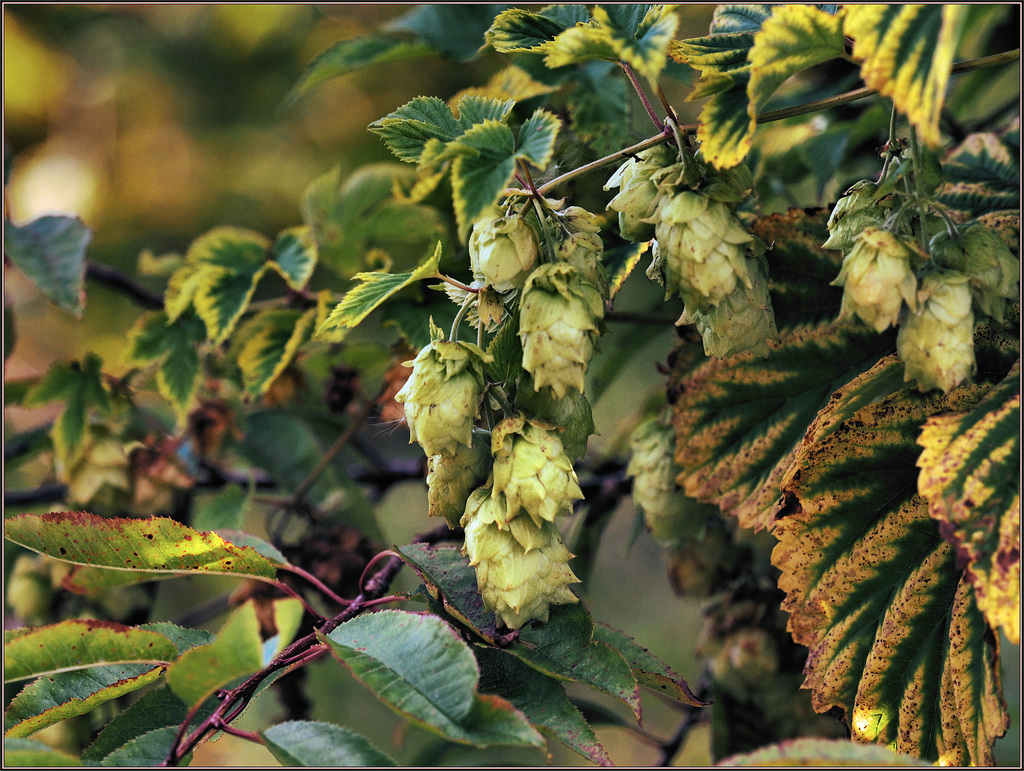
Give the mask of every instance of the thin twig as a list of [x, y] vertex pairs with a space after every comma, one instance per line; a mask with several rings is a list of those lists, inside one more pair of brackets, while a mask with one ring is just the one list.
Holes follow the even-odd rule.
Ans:
[[[654, 110], [652, 105], [643, 89], [637, 79], [631, 67], [625, 61], [618, 61], [618, 66], [624, 71], [639, 97], [648, 115], [659, 131], [664, 130], [664, 125]], [[669, 107], [668, 108], [670, 116], [672, 113]], [[663, 98], [663, 104], [668, 104], [666, 103]], [[663, 97], [663, 95], [659, 93], [659, 96]]]
[[90, 262], [86, 266], [86, 277], [114, 289], [118, 290], [143, 307], [155, 310], [163, 309], [164, 303], [162, 295], [143, 286], [111, 266]]

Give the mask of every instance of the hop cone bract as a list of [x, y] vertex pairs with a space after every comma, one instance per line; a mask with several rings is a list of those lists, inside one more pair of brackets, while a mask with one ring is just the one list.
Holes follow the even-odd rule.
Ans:
[[467, 501], [472, 491], [488, 478], [491, 467], [490, 433], [479, 429], [473, 429], [471, 448], [458, 443], [455, 453], [449, 456], [439, 454], [428, 458], [428, 471], [426, 479], [428, 487], [428, 516], [442, 516], [451, 528], [457, 527], [464, 514]]
[[631, 158], [619, 167], [605, 185], [603, 189], [618, 187], [621, 191], [608, 203], [607, 208], [618, 212], [619, 231], [623, 239], [636, 242], [651, 240], [655, 235], [655, 226], [648, 220], [653, 214], [661, 193], [652, 177], [654, 173], [671, 163], [675, 154], [663, 144], [641, 152], [636, 158]]
[[932, 273], [923, 279], [918, 295], [920, 307], [901, 325], [897, 339], [897, 350], [905, 365], [905, 381], [916, 380], [920, 391], [937, 389], [948, 392], [975, 372], [975, 360], [973, 344], [974, 318], [971, 303], [971, 291], [968, 277], [955, 272]]
[[851, 250], [845, 257], [839, 275], [831, 284], [844, 287], [840, 319], [858, 316], [878, 332], [896, 324], [904, 301], [914, 311], [917, 307], [917, 280], [912, 267], [912, 253], [900, 238], [888, 231], [875, 227], [867, 227], [857, 238]]

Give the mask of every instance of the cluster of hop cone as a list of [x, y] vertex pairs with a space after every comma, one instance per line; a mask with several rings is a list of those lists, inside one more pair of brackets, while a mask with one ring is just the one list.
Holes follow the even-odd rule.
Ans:
[[[550, 606], [578, 601], [568, 586], [579, 581], [567, 563], [571, 558], [557, 524], [583, 496], [572, 463], [584, 455], [593, 424], [585, 393], [585, 375], [601, 334], [610, 287], [602, 265], [603, 243], [595, 214], [551, 200], [530, 208], [520, 198], [476, 221], [468, 240], [474, 290], [451, 296], [482, 334], [512, 325], [523, 363], [499, 383], [488, 377], [492, 357], [477, 344], [449, 338], [431, 323], [431, 341], [411, 363], [412, 375], [395, 398], [404, 406], [411, 437], [427, 454], [429, 513], [465, 530], [464, 552], [475, 569], [484, 606], [509, 628], [548, 618]], [[651, 242], [653, 260], [646, 274], [683, 300], [684, 310], [678, 322], [695, 324], [709, 356], [766, 355], [778, 335], [769, 292], [766, 246], [743, 227], [736, 208], [752, 194], [752, 177], [745, 165], [718, 171], [685, 149], [659, 145], [626, 160], [607, 182], [606, 189], [619, 188], [607, 207], [617, 213], [620, 236], [632, 242]], [[932, 241], [933, 259], [924, 271], [909, 240], [883, 226], [889, 213], [869, 183], [860, 183], [838, 203], [828, 224], [830, 236], [824, 247], [843, 250], [844, 262], [836, 283], [845, 287], [841, 318], [859, 317], [879, 331], [900, 321], [899, 346], [908, 374], [923, 390], [954, 387], [973, 371], [972, 304], [998, 319], [1017, 288], [1017, 261], [1002, 242], [981, 225]], [[639, 426], [628, 471], [634, 478], [634, 496], [655, 531], [679, 507], [671, 428], [655, 421]]]

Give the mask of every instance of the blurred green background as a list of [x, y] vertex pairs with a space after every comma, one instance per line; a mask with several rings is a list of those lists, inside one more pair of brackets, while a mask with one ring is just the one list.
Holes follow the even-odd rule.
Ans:
[[[365, 127], [420, 94], [447, 99], [465, 88], [482, 84], [506, 63], [493, 52], [461, 64], [430, 57], [355, 72], [319, 88], [283, 112], [279, 107], [308, 64], [335, 41], [367, 35], [410, 9], [403, 5], [4, 5], [5, 141], [12, 160], [5, 200], [9, 218], [18, 224], [49, 213], [79, 215], [94, 232], [88, 259], [132, 272], [141, 251], [182, 253], [196, 236], [217, 225], [230, 224], [271, 234], [301, 222], [299, 203], [303, 190], [315, 178], [339, 165], [344, 173], [367, 163], [393, 160], [383, 143]], [[701, 625], [700, 604], [676, 597], [666, 579], [666, 555], [647, 534], [633, 541], [634, 511], [628, 502], [617, 511], [601, 545], [587, 599], [596, 619], [627, 631], [693, 683], [703, 664], [694, 654]], [[106, 370], [117, 375], [125, 333], [141, 310], [120, 294], [90, 281], [85, 316], [80, 322], [49, 304], [16, 271], [5, 269], [5, 300], [15, 313], [16, 345], [5, 367], [5, 382], [43, 374], [52, 361], [96, 351], [104, 358]], [[345, 724], [406, 761], [427, 745], [426, 734], [404, 723], [372, 698], [336, 663], [324, 661], [309, 667], [315, 718]], [[674, 342], [671, 328], [649, 329], [640, 359], [648, 363], [611, 382], [594, 410], [600, 436], [591, 439], [597, 454], [619, 442], [638, 403], [665, 384], [654, 363], [664, 361]], [[385, 536], [398, 544], [425, 529], [425, 519], [410, 520], [405, 512], [425, 510], [425, 486], [419, 482], [394, 486], [381, 507]], [[203, 747], [192, 762], [197, 765], [256, 765], [275, 762], [265, 750], [230, 736]], [[644, 765], [657, 761], [657, 751], [623, 729], [601, 728], [598, 735], [617, 764]], [[182, 597], [213, 596], [225, 589], [218, 579], [182, 579], [162, 584], [156, 614], [180, 613]], [[649, 693], [644, 698], [647, 732], [664, 739], [674, 731], [681, 714]], [[444, 764], [543, 763], [538, 753], [467, 752], [445, 756]], [[706, 35], [714, 5], [687, 5], [680, 8], [680, 38]], [[709, 763], [707, 725], [695, 729], [675, 762], [683, 766]], [[238, 726], [253, 731], [279, 719], [280, 707], [269, 695], [255, 703]], [[54, 411], [5, 409], [5, 435], [45, 423]], [[639, 276], [627, 283], [621, 304], [643, 306], [662, 293]], [[682, 102], [683, 85], [672, 82], [665, 87], [685, 122], [695, 120], [699, 106]], [[1009, 669], [1006, 680], [1016, 730], [1019, 725], [1017, 669]], [[583, 759], [550, 741], [555, 765], [586, 765]], [[1002, 762], [1017, 763], [1019, 740], [1011, 736], [997, 747]], [[623, 706], [607, 700], [600, 706], [627, 718]], [[1017, 649], [1005, 645], [1006, 663], [1016, 665]], [[162, 280], [142, 278], [153, 290], [162, 291]], [[405, 574], [398, 588], [413, 589], [412, 579]], [[18, 486], [18, 476], [5, 479], [5, 486]]]

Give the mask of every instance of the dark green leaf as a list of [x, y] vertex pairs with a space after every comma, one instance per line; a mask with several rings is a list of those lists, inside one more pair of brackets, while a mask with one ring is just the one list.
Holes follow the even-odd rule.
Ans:
[[240, 529], [244, 521], [246, 510], [251, 499], [252, 488], [247, 492], [237, 485], [229, 485], [212, 497], [198, 503], [194, 506], [191, 525], [197, 530], [206, 531], [225, 529]]
[[487, 349], [487, 353], [494, 358], [486, 366], [488, 372], [495, 382], [500, 384], [514, 381], [522, 371], [522, 347], [518, 333], [518, 317], [512, 317], [503, 324], [492, 339]]
[[360, 68], [429, 55], [436, 51], [431, 46], [378, 36], [358, 38], [338, 42], [326, 50], [310, 64], [284, 101], [282, 108], [288, 108], [301, 97], [323, 83]]
[[23, 226], [17, 226], [4, 219], [4, 255], [30, 279], [47, 298], [62, 308], [81, 318], [85, 303], [84, 281], [85, 275], [85, 256], [92, 234], [80, 219], [61, 216], [43, 216]]
[[150, 767], [162, 765], [166, 760], [178, 736], [179, 730], [178, 725], [166, 725], [134, 737], [102, 758], [101, 765], [106, 766], [131, 767]]
[[206, 338], [206, 329], [201, 319], [192, 311], [185, 312], [170, 324], [166, 312], [161, 311], [143, 315], [128, 334], [128, 344], [123, 356], [127, 364], [143, 365], [158, 361], [157, 382], [158, 390], [174, 407], [180, 423], [184, 421], [191, 407], [201, 379], [200, 359], [198, 348]]
[[323, 639], [346, 667], [384, 703], [411, 721], [452, 741], [481, 747], [497, 745], [543, 746], [543, 740], [511, 705], [503, 699], [476, 693], [479, 676], [474, 658], [468, 646], [438, 617], [395, 611], [382, 611], [345, 622]]
[[457, 4], [427, 4], [416, 7], [398, 19], [387, 24], [386, 31], [413, 34], [417, 40], [427, 44], [449, 57], [458, 61], [467, 61], [475, 57], [482, 46], [484, 35], [498, 13], [508, 6], [496, 4]]
[[456, 108], [459, 115], [459, 124], [464, 132], [476, 125], [489, 120], [505, 123], [515, 103], [513, 99], [499, 99], [478, 95], [467, 95], [460, 99]]
[[493, 119], [472, 126], [459, 140], [458, 147], [470, 152], [456, 156], [452, 166], [452, 184], [453, 198], [460, 239], [466, 241], [471, 224], [494, 205], [512, 181], [515, 173], [515, 146], [512, 130], [505, 124]]
[[582, 714], [569, 700], [562, 686], [554, 680], [529, 667], [509, 654], [494, 648], [476, 647], [475, 653], [480, 669], [480, 690], [485, 693], [492, 693], [509, 701], [526, 716], [528, 720], [542, 732], [558, 740], [590, 761], [603, 766], [612, 766], [611, 760]]
[[628, 144], [628, 97], [629, 87], [624, 79], [610, 76], [615, 65], [605, 61], [589, 62], [577, 70], [573, 84], [573, 98], [568, 106], [572, 130], [589, 144], [596, 154], [605, 155], [616, 152]]
[[306, 285], [314, 270], [318, 256], [316, 241], [311, 227], [293, 227], [281, 232], [270, 251], [275, 265], [292, 290], [301, 291]]
[[364, 737], [346, 728], [322, 722], [306, 721], [290, 721], [275, 725], [261, 732], [267, 747], [282, 765], [306, 767], [313, 766], [397, 766], [396, 761], [378, 750]]
[[544, 624], [523, 628], [518, 643], [507, 651], [534, 669], [555, 678], [579, 683], [611, 695], [626, 704], [632, 711], [638, 722], [642, 724], [642, 713], [637, 682], [628, 665], [620, 654], [603, 643], [594, 640], [594, 625], [589, 613], [581, 604], [552, 606], [550, 620]]
[[966, 222], [990, 212], [1009, 210], [1019, 216], [1020, 202], [1020, 178], [1019, 147], [1002, 136], [991, 133], [979, 133], [970, 135], [946, 157], [942, 164], [946, 180], [937, 195], [938, 200], [951, 211], [956, 220]]
[[740, 32], [756, 32], [772, 13], [772, 6], [765, 4], [720, 4], [715, 9], [710, 29], [711, 34], [716, 34]]
[[703, 108], [700, 115], [701, 126], [698, 130], [698, 137], [704, 158], [718, 169], [732, 168], [742, 161], [750, 149], [754, 132], [754, 122], [751, 114], [748, 94], [749, 70], [737, 70], [730, 74], [731, 86], [716, 94]]
[[420, 159], [424, 146], [429, 139], [437, 139], [444, 143], [451, 141], [461, 135], [464, 129], [454, 117], [450, 108], [441, 100], [435, 97], [417, 97], [386, 116], [370, 124], [369, 130], [382, 137], [391, 152], [403, 161], [415, 163]]
[[734, 33], [713, 35], [708, 37], [674, 41], [669, 50], [673, 59], [705, 72], [729, 72], [746, 66], [748, 53], [754, 42], [754, 34], [750, 32], [736, 32]]
[[644, 76], [652, 83], [656, 83], [666, 63], [668, 47], [678, 26], [679, 18], [669, 6], [635, 4], [599, 5], [593, 7], [594, 18], [609, 31], [609, 39], [619, 59], [627, 63], [637, 73]]
[[554, 149], [560, 126], [560, 121], [555, 115], [539, 108], [521, 127], [518, 134], [516, 158], [527, 161], [539, 169], [544, 170], [550, 162]]
[[614, 298], [628, 277], [648, 252], [650, 248], [650, 242], [639, 242], [624, 245], [614, 249], [605, 251], [602, 258], [608, 277], [610, 297]]

